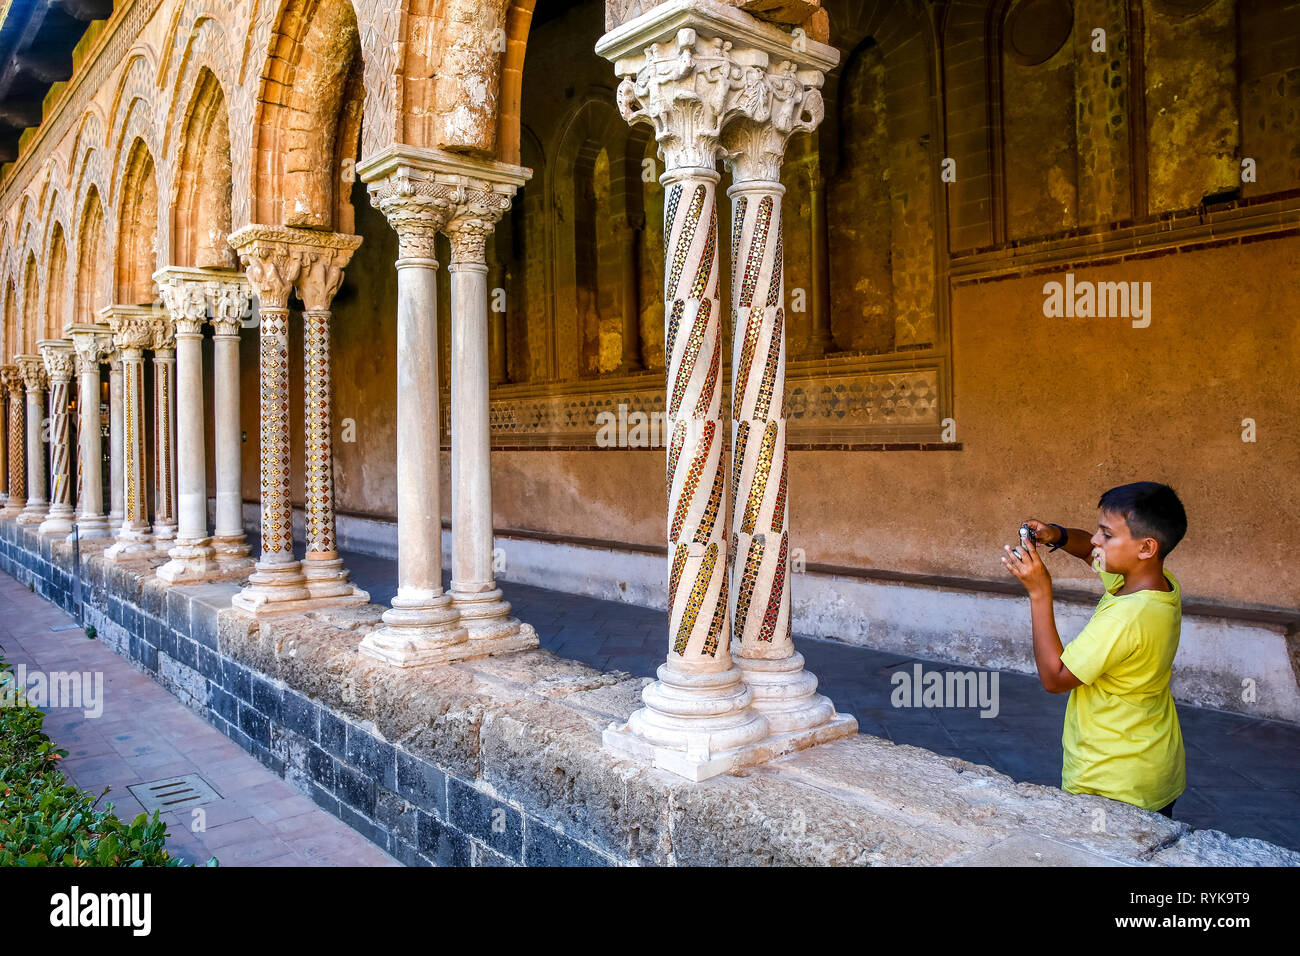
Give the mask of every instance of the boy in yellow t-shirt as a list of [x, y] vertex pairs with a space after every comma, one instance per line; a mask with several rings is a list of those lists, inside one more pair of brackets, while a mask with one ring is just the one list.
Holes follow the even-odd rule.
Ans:
[[[1002, 563], [1024, 584], [1031, 600], [1034, 652], [1041, 682], [1050, 693], [1071, 692], [1064, 724], [1062, 788], [1068, 792], [1097, 794], [1172, 816], [1173, 803], [1185, 788], [1185, 751], [1175, 706], [1169, 687], [1172, 663], [1180, 640], [1181, 592], [1177, 579], [1163, 567], [1164, 560], [1186, 533], [1186, 511], [1172, 488], [1152, 481], [1114, 487], [1100, 498], [1097, 534], [1030, 519], [1025, 524], [1034, 534], [1019, 548], [1008, 547]], [[1051, 578], [1035, 548], [1035, 540], [1092, 563], [1106, 589], [1085, 629], [1063, 650], [1053, 616]]]

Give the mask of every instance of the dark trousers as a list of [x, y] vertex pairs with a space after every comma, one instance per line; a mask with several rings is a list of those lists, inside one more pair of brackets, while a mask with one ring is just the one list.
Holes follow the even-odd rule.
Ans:
[[1172, 811], [1176, 802], [1176, 799], [1156, 812], [1172, 819], [1173, 815]]

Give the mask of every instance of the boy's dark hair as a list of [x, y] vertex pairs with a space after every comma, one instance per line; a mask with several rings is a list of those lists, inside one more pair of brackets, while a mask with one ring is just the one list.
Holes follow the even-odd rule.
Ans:
[[1187, 528], [1187, 519], [1183, 504], [1170, 486], [1156, 482], [1142, 481], [1114, 487], [1103, 494], [1098, 503], [1099, 509], [1123, 515], [1133, 538], [1151, 537], [1157, 541], [1159, 559], [1164, 560], [1185, 535]]

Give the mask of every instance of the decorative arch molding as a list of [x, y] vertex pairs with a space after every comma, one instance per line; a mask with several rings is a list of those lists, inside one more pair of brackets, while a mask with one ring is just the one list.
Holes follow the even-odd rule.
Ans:
[[260, 223], [342, 231], [352, 230], [350, 192], [345, 186], [344, 159], [354, 164], [361, 103], [361, 49], [356, 15], [349, 0], [285, 0], [269, 43], [258, 90], [253, 127], [253, 157], [250, 186], [253, 218]]
[[40, 313], [44, 318], [44, 338], [60, 338], [71, 314], [72, 302], [72, 286], [67, 280], [68, 256], [66, 230], [61, 222], [55, 221], [51, 229], [45, 259], [46, 275]]
[[157, 176], [157, 166], [147, 145], [141, 137], [131, 141], [119, 179], [119, 201], [116, 206], [118, 227], [111, 257], [114, 271], [114, 301], [130, 305], [146, 304], [154, 300], [153, 273], [157, 268], [158, 200], [161, 193]]
[[100, 308], [110, 303], [107, 291], [110, 287], [111, 277], [108, 253], [110, 248], [106, 214], [102, 202], [100, 192], [92, 183], [77, 218], [77, 237], [73, 247], [76, 251], [76, 266], [73, 296], [73, 310], [70, 314], [75, 322], [89, 324], [98, 322], [97, 313]]
[[[162, 144], [163, 154], [171, 156], [180, 144], [183, 130], [195, 101], [195, 90], [205, 69], [214, 76], [229, 107], [231, 101], [230, 93], [238, 84], [234, 52], [223, 23], [206, 13], [196, 15], [189, 29], [175, 38], [175, 48], [168, 57], [166, 63], [175, 62], [163, 127]], [[198, 5], [191, 3], [186, 8]]]
[[151, 157], [162, 155], [157, 133], [158, 127], [154, 113], [155, 84], [152, 79], [155, 75], [154, 58], [147, 45], [139, 45], [129, 54], [110, 110], [111, 126], [108, 141], [113, 175], [109, 184], [109, 206], [117, 206], [123, 175], [128, 157], [128, 147], [139, 138], [148, 149]]
[[172, 190], [168, 198], [168, 212], [159, 217], [169, 227], [159, 238], [159, 248], [168, 252], [168, 263], [183, 266], [235, 268], [237, 260], [226, 239], [233, 232], [231, 197], [233, 183], [227, 104], [219, 78], [203, 66], [195, 79], [184, 117], [184, 127], [178, 134]]
[[41, 286], [38, 261], [34, 250], [29, 249], [24, 259], [22, 288], [20, 301], [19, 354], [33, 354], [37, 351], [35, 344], [39, 337], [35, 330], [39, 325], [39, 305], [41, 293]]
[[410, 46], [421, 38], [410, 36], [412, 0], [354, 0], [363, 65], [364, 109], [366, 120], [362, 133], [361, 153], [363, 157], [374, 155], [398, 140], [414, 145], [424, 145], [403, 138], [405, 127], [403, 113], [406, 93], [403, 75], [404, 59]]
[[505, 16], [506, 48], [501, 64], [501, 84], [497, 136], [497, 156], [501, 161], [519, 165], [522, 149], [521, 134], [523, 69], [528, 39], [536, 0], [509, 0]]

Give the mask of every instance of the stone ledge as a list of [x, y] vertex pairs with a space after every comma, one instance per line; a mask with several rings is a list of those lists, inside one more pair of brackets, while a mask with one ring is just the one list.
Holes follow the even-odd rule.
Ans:
[[[636, 709], [645, 679], [601, 672], [542, 650], [411, 670], [392, 669], [357, 652], [361, 630], [377, 622], [381, 609], [374, 606], [259, 619], [228, 606], [235, 584], [161, 586], [148, 567], [109, 566], [99, 555], [82, 553], [81, 576], [86, 618], [115, 651], [138, 662], [172, 693], [320, 804], [408, 865], [1298, 865], [1300, 854], [1264, 842], [1203, 831], [1118, 802], [1015, 781], [989, 768], [862, 734], [757, 767], [696, 785], [601, 750], [600, 732]], [[71, 546], [58, 542], [43, 548], [34, 532], [0, 523], [0, 567], [71, 611]]]

